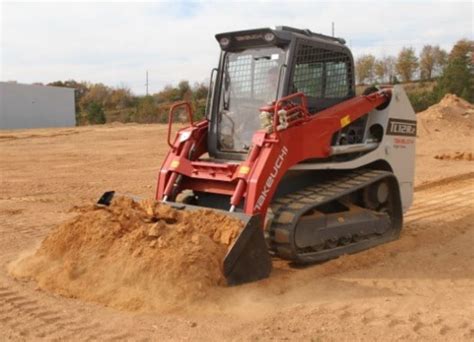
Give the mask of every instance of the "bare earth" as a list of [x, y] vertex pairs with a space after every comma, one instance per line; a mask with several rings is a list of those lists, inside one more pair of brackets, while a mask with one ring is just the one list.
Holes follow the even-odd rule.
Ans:
[[456, 130], [437, 131], [442, 137], [420, 134], [418, 146], [415, 204], [406, 216], [401, 239], [359, 254], [343, 257], [323, 264], [297, 269], [277, 260], [271, 277], [261, 282], [230, 288], [218, 288], [207, 297], [186, 307], [157, 312], [123, 311], [41, 291], [34, 282], [14, 280], [6, 269], [22, 253], [33, 250], [54, 226], [75, 215], [69, 208], [94, 201], [105, 190], [115, 189], [147, 197], [153, 196], [157, 171], [167, 149], [165, 141], [166, 127], [162, 125], [113, 124], [106, 126], [0, 132], [0, 339], [10, 341], [35, 340], [134, 340], [298, 340], [307, 341], [416, 340], [463, 341], [474, 340], [474, 229], [473, 225], [474, 163], [466, 159], [435, 159], [436, 154], [472, 153], [471, 126], [456, 126]]

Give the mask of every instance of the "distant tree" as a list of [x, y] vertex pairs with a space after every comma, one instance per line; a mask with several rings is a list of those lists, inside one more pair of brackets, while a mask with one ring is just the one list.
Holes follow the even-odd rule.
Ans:
[[474, 102], [474, 66], [473, 64], [474, 42], [463, 39], [457, 42], [452, 49], [449, 55], [448, 62], [434, 90], [434, 91], [439, 101], [446, 93], [452, 93], [465, 99], [470, 102]]
[[418, 59], [413, 48], [409, 47], [404, 47], [400, 52], [397, 59], [395, 66], [397, 73], [401, 76], [402, 81], [407, 82], [411, 81], [415, 72], [418, 67]]
[[198, 99], [207, 99], [208, 90], [208, 86], [206, 84], [202, 83], [195, 83], [192, 89], [193, 95], [193, 99], [197, 100]]
[[442, 72], [447, 63], [448, 57], [448, 55], [446, 51], [436, 46], [435, 49], [434, 53], [435, 59], [435, 65], [432, 76], [439, 76]]
[[374, 73], [378, 82], [385, 82], [385, 81], [387, 77], [387, 65], [384, 60], [383, 57], [382, 59], [378, 59], [375, 61], [374, 68]]
[[356, 68], [356, 75], [358, 84], [364, 84], [366, 81], [370, 83], [374, 82], [374, 75], [375, 57], [370, 54], [366, 54], [359, 57], [356, 61], [355, 70]]
[[180, 81], [178, 85], [179, 95], [180, 99], [183, 100], [190, 101], [192, 97], [192, 91], [188, 81], [182, 80], [184, 81]]
[[137, 106], [136, 121], [144, 123], [147, 122], [157, 122], [158, 115], [157, 110], [153, 96], [149, 95], [145, 96], [139, 98]]
[[82, 110], [86, 109], [92, 102], [99, 104], [104, 108], [106, 107], [107, 103], [111, 90], [111, 89], [103, 84], [100, 83], [96, 84], [90, 85], [88, 90], [85, 95], [81, 99], [79, 105]]
[[178, 87], [179, 93], [182, 98], [185, 94], [186, 93], [190, 91], [191, 89], [189, 82], [185, 80], [183, 80], [179, 82]]
[[123, 87], [116, 88], [111, 90], [109, 95], [107, 99], [107, 108], [114, 109], [123, 109], [127, 108], [131, 106], [133, 102], [133, 97], [131, 92], [129, 88], [122, 86]]
[[387, 56], [380, 59], [383, 64], [385, 69], [386, 75], [386, 80], [390, 83], [395, 83], [395, 79], [396, 71], [395, 67], [396, 63], [396, 58], [393, 56]]
[[207, 103], [206, 102], [208, 94], [208, 88], [206, 84], [202, 83], [195, 83], [192, 89], [193, 97], [194, 117], [195, 115], [196, 120], [200, 120], [204, 118], [206, 111], [206, 107]]
[[425, 45], [420, 53], [420, 60], [419, 64], [420, 70], [420, 78], [423, 80], [431, 80], [434, 73], [439, 73], [443, 67], [446, 63], [447, 55], [446, 51], [442, 50], [439, 46]]
[[471, 58], [471, 63], [472, 61], [472, 56], [474, 52], [474, 40], [462, 39], [455, 44], [449, 54], [449, 60], [452, 60], [458, 58]]
[[88, 106], [86, 110], [87, 114], [87, 118], [90, 124], [102, 124], [106, 123], [106, 119], [104, 110], [102, 105], [96, 102], [93, 101], [88, 104]]
[[174, 102], [179, 100], [182, 98], [181, 95], [179, 88], [176, 88], [170, 85], [166, 85], [163, 90], [162, 90], [152, 96], [156, 99], [157, 103], [165, 103]]

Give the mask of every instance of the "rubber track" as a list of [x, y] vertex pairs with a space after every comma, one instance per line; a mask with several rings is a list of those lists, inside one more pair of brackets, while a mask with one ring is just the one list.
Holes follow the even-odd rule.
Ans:
[[306, 187], [300, 190], [275, 199], [271, 206], [274, 216], [270, 229], [271, 248], [279, 257], [298, 262], [310, 262], [326, 260], [344, 254], [362, 250], [393, 239], [399, 235], [392, 234], [388, 237], [380, 237], [371, 241], [366, 240], [344, 246], [340, 246], [330, 249], [310, 253], [299, 250], [292, 244], [295, 235], [295, 231], [299, 218], [306, 212], [311, 209], [339, 198], [361, 189], [375, 182], [388, 177], [394, 177], [392, 173], [387, 171], [376, 170], [360, 169], [337, 175], [316, 185]]

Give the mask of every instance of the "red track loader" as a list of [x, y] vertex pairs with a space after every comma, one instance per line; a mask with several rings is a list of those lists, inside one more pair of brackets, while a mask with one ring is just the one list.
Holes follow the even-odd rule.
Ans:
[[[224, 259], [223, 272], [230, 286], [268, 277], [271, 271], [271, 257], [278, 257], [300, 264], [315, 263], [362, 250], [399, 238], [404, 213], [412, 203], [416, 128], [415, 114], [401, 86], [390, 88], [369, 88], [360, 96], [355, 96], [354, 65], [352, 55], [342, 39], [288, 27], [277, 27], [216, 34], [221, 50], [219, 66], [212, 71], [205, 120], [194, 122], [190, 103], [182, 102], [173, 105], [169, 114], [168, 153], [159, 172], [156, 199], [184, 210], [195, 210], [203, 207], [215, 209], [241, 219], [245, 226]], [[189, 127], [180, 130], [173, 140], [170, 135], [173, 116], [182, 107], [189, 116]], [[108, 192], [98, 202], [108, 204], [114, 192]]]

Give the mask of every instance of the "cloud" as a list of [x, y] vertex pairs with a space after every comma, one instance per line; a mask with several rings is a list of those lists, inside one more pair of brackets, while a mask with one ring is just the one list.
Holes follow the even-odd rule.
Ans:
[[473, 6], [471, 2], [333, 2], [329, 3], [293, 1], [281, 2], [258, 1], [248, 2], [200, 2], [176, 1], [156, 3], [104, 3], [48, 4], [7, 3], [2, 6], [1, 63], [1, 79], [27, 83], [71, 79], [101, 82], [113, 86], [125, 84], [138, 94], [145, 92], [145, 71], [149, 70], [151, 92], [158, 91], [167, 84], [188, 78], [191, 82], [207, 80], [212, 67], [217, 66], [219, 47], [213, 36], [219, 32], [261, 27], [284, 25], [310, 29], [315, 32], [330, 33], [332, 21], [336, 23], [336, 35], [345, 37], [355, 56], [370, 52], [378, 56], [394, 54], [403, 46], [412, 46], [419, 51], [424, 44], [438, 44], [448, 50], [456, 40], [465, 37], [472, 37], [472, 14]]

